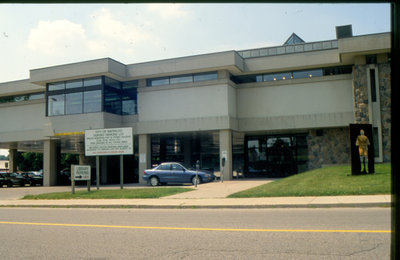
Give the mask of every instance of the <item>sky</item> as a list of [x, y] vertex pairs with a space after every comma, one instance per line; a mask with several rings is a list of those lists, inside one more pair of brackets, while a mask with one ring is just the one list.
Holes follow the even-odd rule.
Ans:
[[293, 32], [307, 42], [336, 39], [335, 26], [352, 24], [353, 35], [371, 34], [390, 31], [390, 4], [236, 4], [81, 4], [0, 4], [0, 83], [30, 78], [28, 70], [108, 57], [125, 64], [129, 64], [231, 50], [241, 50], [282, 45]]

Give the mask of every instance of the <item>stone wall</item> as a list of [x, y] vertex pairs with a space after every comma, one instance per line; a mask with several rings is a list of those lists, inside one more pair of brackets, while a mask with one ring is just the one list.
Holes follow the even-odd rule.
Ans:
[[[383, 161], [388, 162], [390, 161], [391, 153], [391, 102], [391, 79], [390, 75], [391, 71], [390, 64], [386, 63], [377, 64], [378, 71], [380, 100], [382, 139]], [[369, 96], [367, 73], [368, 65], [362, 64], [358, 64], [353, 67], [353, 89], [354, 119], [356, 124], [366, 124], [370, 123], [368, 107], [368, 94]]]
[[368, 92], [367, 69], [367, 65], [354, 65], [353, 68], [353, 93], [354, 115], [355, 123], [362, 124], [369, 124], [368, 98]]
[[380, 101], [381, 111], [381, 117], [382, 137], [383, 159], [384, 162], [390, 162], [391, 158], [391, 69], [389, 63], [381, 63], [383, 64], [378, 64], [379, 80]]
[[307, 138], [308, 150], [308, 169], [314, 169], [322, 167], [323, 165], [338, 164], [345, 164], [350, 163], [350, 141], [349, 130], [348, 126], [343, 128], [334, 128], [315, 130], [310, 130]]

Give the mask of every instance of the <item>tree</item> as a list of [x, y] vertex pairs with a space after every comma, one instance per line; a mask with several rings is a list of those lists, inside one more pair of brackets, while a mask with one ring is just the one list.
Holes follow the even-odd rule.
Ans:
[[[19, 170], [24, 171], [38, 171], [42, 169], [43, 169], [43, 154], [41, 153], [27, 152], [18, 152], [17, 155], [17, 165]], [[79, 164], [79, 155], [75, 154], [61, 154], [60, 162], [59, 166], [60, 168], [59, 170], [66, 168], [70, 168], [71, 163], [72, 164]]]
[[17, 165], [19, 170], [24, 171], [37, 171], [43, 169], [43, 155], [42, 153], [24, 152], [18, 152], [17, 155]]
[[61, 154], [61, 156], [60, 165], [61, 169], [70, 168], [70, 165], [73, 164], [79, 164], [79, 155], [75, 154]]

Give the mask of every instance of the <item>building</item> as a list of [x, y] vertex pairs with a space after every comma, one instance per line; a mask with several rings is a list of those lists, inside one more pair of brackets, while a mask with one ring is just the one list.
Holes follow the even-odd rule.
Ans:
[[0, 171], [8, 171], [9, 167], [9, 161], [7, 160], [0, 160]]
[[[236, 51], [230, 51], [126, 65], [109, 58], [30, 70], [30, 79], [0, 83], [0, 148], [9, 149], [10, 171], [16, 168], [16, 151], [35, 151], [44, 153], [44, 185], [57, 185], [59, 176], [57, 165], [59, 153], [78, 153], [82, 163], [94, 165], [93, 157], [84, 157], [84, 131], [90, 129], [132, 127], [134, 133], [135, 155], [124, 157], [124, 178], [126, 182], [140, 182], [143, 170], [163, 161], [177, 161], [193, 166], [198, 159], [202, 167], [220, 171], [222, 154], [226, 157], [225, 175], [229, 180], [242, 172], [245, 177], [260, 176], [284, 176], [332, 164], [345, 164], [350, 162], [349, 124], [368, 123], [373, 125], [375, 162], [390, 162], [391, 134], [390, 33], [353, 36], [351, 26], [338, 26], [336, 39], [316, 42], [305, 42], [294, 33], [282, 46]], [[119, 156], [101, 157], [101, 183], [119, 183]]]

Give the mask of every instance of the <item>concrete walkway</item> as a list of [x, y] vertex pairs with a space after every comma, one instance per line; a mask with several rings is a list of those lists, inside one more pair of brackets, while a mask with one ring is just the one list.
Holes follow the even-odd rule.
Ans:
[[[385, 207], [391, 206], [391, 195], [349, 196], [328, 196], [288, 197], [244, 198], [226, 198], [228, 195], [273, 181], [274, 180], [263, 179], [265, 180], [236, 180], [201, 184], [193, 191], [174, 195], [157, 199], [100, 199], [52, 200], [20, 200], [23, 196], [31, 194], [38, 194], [52, 192], [71, 191], [71, 187], [66, 186], [60, 187], [26, 187], [0, 188], [0, 206], [5, 207], [94, 207], [103, 208], [120, 207], [143, 208], [268, 208], [291, 207]], [[152, 189], [152, 187], [136, 184], [123, 186], [126, 189], [131, 189], [147, 187]], [[99, 189], [119, 189], [118, 185], [112, 186], [103, 186]], [[194, 188], [194, 186], [182, 186], [185, 187], [190, 187]], [[92, 187], [93, 191], [97, 187]], [[84, 188], [76, 188], [79, 190]]]

